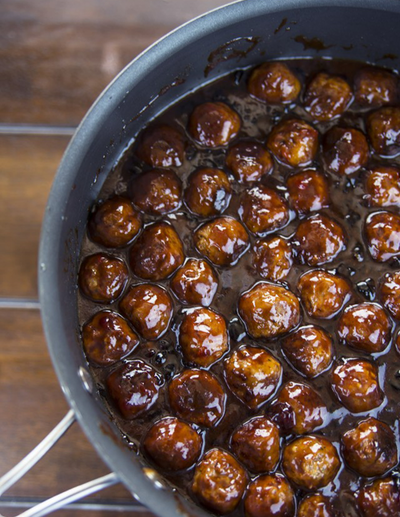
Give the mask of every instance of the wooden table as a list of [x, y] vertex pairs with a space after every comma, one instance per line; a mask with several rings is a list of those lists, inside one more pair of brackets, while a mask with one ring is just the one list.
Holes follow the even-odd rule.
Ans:
[[[51, 184], [62, 154], [76, 126], [96, 97], [117, 73], [142, 50], [173, 28], [201, 13], [224, 4], [226, 0], [27, 0], [0, 0], [0, 340], [0, 476], [26, 455], [61, 419], [68, 409], [50, 362], [41, 326], [37, 285], [37, 254], [42, 216]], [[21, 512], [22, 507], [107, 473], [106, 468], [76, 423], [54, 450], [23, 479], [5, 494], [0, 505], [0, 514], [10, 517]], [[121, 486], [116, 486], [90, 498], [89, 502], [104, 505], [97, 509], [87, 509], [84, 515], [88, 517], [102, 517], [110, 514], [105, 504], [132, 504], [132, 496]], [[59, 517], [70, 517], [83, 514], [78, 508], [58, 511]], [[140, 507], [123, 514], [142, 516], [151, 515]], [[7, 507], [6, 503], [20, 506], [16, 508]]]

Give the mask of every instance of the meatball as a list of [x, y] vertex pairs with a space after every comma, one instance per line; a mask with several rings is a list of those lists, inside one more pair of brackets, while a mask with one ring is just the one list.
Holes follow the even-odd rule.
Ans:
[[340, 467], [340, 460], [337, 451], [330, 441], [322, 437], [312, 436], [305, 436], [296, 439], [286, 446], [283, 453], [283, 457], [282, 466], [285, 473], [291, 482], [295, 483], [299, 488], [307, 490], [314, 490], [324, 487], [334, 479]]
[[288, 290], [280, 286], [264, 282], [260, 282], [244, 293], [240, 296], [238, 308], [239, 314], [246, 326], [247, 332], [254, 338], [265, 338], [269, 339], [288, 332], [298, 325], [300, 321], [300, 305], [296, 296]]
[[210, 428], [216, 426], [221, 420], [225, 413], [226, 395], [221, 383], [211, 373], [195, 369], [185, 370], [178, 376], [172, 380], [169, 386], [169, 396], [171, 408], [179, 417], [189, 422], [202, 427]]
[[239, 132], [241, 125], [241, 120], [239, 115], [231, 108], [226, 104], [222, 102], [207, 102], [197, 106], [191, 114], [189, 120], [188, 128], [190, 136], [199, 144], [205, 147], [213, 148], [227, 145]]
[[207, 308], [198, 308], [185, 315], [179, 330], [179, 342], [184, 359], [188, 362], [198, 366], [207, 367], [217, 361], [228, 349], [228, 335], [225, 321], [222, 316]]
[[80, 266], [79, 277], [79, 286], [84, 295], [96, 302], [111, 302], [119, 297], [125, 287], [128, 277], [128, 270], [123, 261], [117, 258], [98, 253], [85, 258]]
[[379, 207], [400, 206], [400, 172], [397, 167], [389, 166], [378, 166], [370, 170], [365, 181], [365, 198], [369, 206]]
[[231, 354], [225, 361], [225, 376], [227, 384], [233, 393], [245, 404], [251, 409], [257, 409], [273, 395], [277, 388], [280, 382], [282, 374], [282, 367], [275, 357], [266, 350], [258, 347], [242, 346]]
[[218, 287], [218, 279], [217, 275], [213, 269], [205, 260], [197, 259], [189, 259], [177, 272], [171, 281], [170, 286], [172, 290], [179, 300], [183, 303], [191, 305], [198, 305], [209, 306], [212, 302]]
[[304, 99], [304, 106], [307, 112], [316, 120], [320, 122], [325, 122], [330, 120], [335, 117], [339, 116], [345, 111], [352, 99], [352, 92], [348, 83], [340, 77], [321, 72], [312, 79], [305, 92]]
[[288, 206], [285, 200], [274, 190], [260, 184], [245, 192], [242, 198], [238, 212], [242, 220], [250, 231], [255, 234], [261, 236], [280, 229], [287, 225], [290, 219]]
[[273, 158], [267, 149], [261, 143], [254, 141], [241, 141], [229, 148], [226, 157], [226, 167], [230, 169], [237, 180], [242, 183], [249, 183], [259, 181], [262, 177], [271, 173], [273, 169]]
[[338, 325], [338, 334], [341, 342], [363, 352], [375, 353], [383, 351], [388, 345], [391, 339], [391, 333], [392, 325], [389, 318], [381, 307], [373, 303], [363, 303], [346, 307], [339, 320]]
[[272, 236], [266, 239], [256, 241], [254, 247], [253, 262], [253, 266], [259, 275], [264, 278], [271, 281], [277, 281], [285, 279], [288, 275], [293, 264], [292, 253], [292, 248], [290, 242], [285, 238], [278, 236]]
[[276, 425], [266, 418], [262, 416], [258, 416], [241, 425], [233, 434], [231, 440], [231, 446], [232, 450], [241, 462], [250, 470], [255, 473], [270, 472], [274, 470], [280, 458], [280, 440], [279, 431]]
[[312, 494], [302, 499], [298, 507], [297, 517], [334, 517], [334, 511], [332, 506], [328, 498], [320, 494]]
[[164, 124], [148, 128], [142, 134], [136, 153], [139, 159], [152, 167], [178, 167], [182, 165], [184, 159], [185, 147], [185, 139], [183, 135], [180, 131], [173, 127]]
[[396, 465], [398, 460], [396, 442], [396, 438], [391, 428], [386, 424], [374, 418], [369, 418], [361, 422], [353, 429], [346, 432], [342, 438], [342, 453], [347, 465], [362, 476], [368, 477], [381, 476]]
[[315, 378], [329, 368], [332, 362], [334, 352], [331, 338], [327, 332], [321, 328], [311, 325], [300, 328], [285, 338], [282, 342], [282, 349], [286, 358], [293, 367], [304, 376], [310, 378]]
[[185, 201], [189, 209], [195, 214], [202, 217], [208, 217], [222, 213], [227, 207], [229, 203], [231, 195], [231, 186], [228, 178], [224, 171], [218, 169], [206, 168], [202, 168], [195, 171], [189, 176], [188, 185], [185, 191]]
[[128, 199], [119, 196], [110, 199], [99, 205], [91, 215], [88, 222], [88, 232], [91, 240], [99, 244], [108, 248], [117, 248], [122, 247], [131, 242], [138, 233], [142, 226], [142, 222], [140, 214], [134, 209], [131, 203]]
[[202, 225], [194, 232], [194, 242], [198, 251], [216, 265], [221, 266], [230, 266], [234, 265], [249, 247], [249, 237], [243, 225], [235, 219], [231, 217], [220, 217]]
[[400, 216], [396, 214], [388, 212], [377, 212], [368, 216], [365, 225], [365, 233], [369, 251], [373, 259], [379, 262], [385, 262], [400, 255]]
[[305, 170], [290, 176], [287, 181], [287, 186], [289, 193], [291, 205], [298, 215], [307, 214], [314, 211], [318, 211], [329, 206], [330, 202], [329, 187], [328, 182], [323, 174], [315, 170]]
[[296, 100], [301, 90], [301, 84], [299, 80], [286, 64], [278, 61], [263, 63], [253, 70], [249, 78], [248, 85], [248, 92], [254, 97], [269, 104], [281, 104], [290, 103]]
[[202, 444], [202, 439], [198, 433], [188, 424], [174, 417], [166, 417], [154, 424], [147, 433], [144, 439], [143, 445], [146, 452], [157, 466], [169, 471], [176, 471], [189, 468], [195, 463], [201, 454]]
[[396, 271], [394, 272], [386, 273], [380, 286], [380, 298], [384, 306], [389, 312], [396, 320], [400, 320], [400, 271]]
[[147, 227], [136, 241], [130, 250], [130, 263], [133, 273], [143, 279], [156, 281], [165, 279], [173, 273], [184, 261], [184, 253], [182, 243], [177, 233], [173, 227], [166, 223], [162, 222], [152, 224]]
[[299, 223], [294, 237], [295, 241], [295, 248], [297, 252], [297, 257], [300, 263], [312, 266], [316, 266], [331, 262], [337, 257], [337, 255], [346, 249], [346, 237], [343, 229], [338, 223], [329, 217], [322, 214], [316, 214]]
[[400, 151], [400, 107], [384, 107], [368, 115], [367, 123], [367, 132], [373, 148], [376, 153], [385, 156], [392, 156], [397, 155]]
[[167, 330], [173, 314], [173, 307], [171, 298], [165, 289], [155, 285], [147, 284], [141, 284], [132, 287], [124, 297], [120, 304], [121, 311], [139, 332], [142, 337], [149, 340], [156, 340], [162, 336]]
[[375, 480], [372, 484], [364, 486], [358, 493], [358, 505], [363, 517], [397, 517], [400, 515], [399, 511], [400, 505], [400, 489], [393, 478], [387, 477], [389, 478]]
[[272, 474], [259, 477], [250, 483], [244, 502], [246, 517], [294, 517], [295, 513], [295, 495], [290, 485], [284, 477], [280, 474]]
[[317, 130], [304, 121], [297, 119], [286, 119], [277, 124], [272, 130], [267, 140], [267, 147], [275, 156], [278, 160], [287, 165], [292, 167], [305, 166], [311, 163], [315, 157], [318, 150], [319, 139]]
[[211, 510], [220, 514], [225, 514], [233, 511], [241, 499], [247, 484], [247, 476], [245, 471], [232, 455], [221, 449], [215, 448], [208, 451], [196, 467], [192, 487], [194, 493], [203, 505]]
[[125, 419], [132, 419], [140, 416], [154, 405], [158, 398], [160, 388], [162, 384], [161, 376], [150, 366], [139, 358], [128, 362], [111, 373], [106, 380], [108, 391], [112, 399]]
[[181, 204], [182, 186], [180, 180], [173, 171], [167, 170], [154, 169], [142, 173], [134, 177], [132, 184], [132, 199], [136, 208], [150, 215], [159, 215], [171, 212], [177, 209]]
[[83, 326], [82, 333], [83, 346], [86, 356], [90, 363], [99, 366], [108, 366], [118, 361], [129, 354], [135, 348], [139, 342], [138, 336], [132, 330], [124, 319], [116, 313], [108, 311], [102, 311], [97, 313]]
[[345, 279], [322, 270], [314, 270], [306, 273], [300, 277], [298, 284], [298, 288], [302, 302], [306, 311], [310, 317], [323, 319], [330, 318], [336, 315], [350, 299], [351, 295], [351, 288]]
[[377, 407], [383, 402], [384, 396], [379, 384], [377, 367], [373, 364], [365, 360], [355, 359], [351, 359], [337, 365], [332, 374], [332, 390], [342, 404], [352, 413], [359, 413], [369, 411]]
[[356, 172], [367, 163], [369, 156], [369, 150], [366, 138], [362, 132], [354, 128], [342, 127], [335, 126], [324, 135], [322, 149], [322, 159], [327, 171], [335, 173], [341, 176], [346, 175], [350, 175]]
[[367, 67], [360, 70], [355, 77], [355, 98], [357, 103], [363, 106], [379, 107], [383, 105], [396, 103], [398, 96], [398, 79], [394, 74], [386, 70], [374, 67]]

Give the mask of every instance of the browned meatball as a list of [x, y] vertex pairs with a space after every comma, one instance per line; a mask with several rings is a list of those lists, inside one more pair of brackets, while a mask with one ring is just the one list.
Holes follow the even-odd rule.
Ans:
[[178, 167], [182, 165], [184, 159], [185, 145], [185, 140], [183, 134], [178, 130], [170, 126], [164, 124], [148, 128], [142, 134], [139, 145], [136, 151], [137, 156], [145, 163], [153, 167]]
[[201, 254], [207, 257], [210, 261], [219, 266], [230, 266], [234, 265], [249, 247], [249, 237], [245, 229], [241, 223], [232, 217], [220, 217], [202, 225], [194, 232], [194, 242], [197, 249]]
[[395, 347], [398, 354], [400, 354], [400, 332], [398, 332], [396, 338], [395, 343]]
[[173, 171], [167, 170], [154, 169], [149, 171], [143, 172], [139, 175], [135, 176], [131, 189], [132, 193], [132, 199], [135, 206], [140, 210], [149, 215], [159, 215], [171, 212], [177, 209], [181, 204], [182, 186], [180, 180]]
[[227, 145], [239, 132], [241, 125], [241, 120], [239, 115], [231, 108], [226, 104], [222, 102], [206, 102], [196, 107], [190, 116], [188, 127], [189, 133], [194, 140], [199, 144], [205, 147], [213, 148]]
[[386, 424], [374, 418], [369, 418], [361, 422], [354, 428], [344, 434], [342, 438], [342, 453], [347, 465], [361, 475], [367, 477], [381, 476], [396, 465], [398, 460], [396, 438], [391, 428]]
[[384, 306], [390, 313], [395, 319], [400, 320], [400, 271], [393, 272], [387, 273], [384, 276], [380, 286], [380, 298]]
[[162, 222], [160, 223], [155, 223], [147, 227], [136, 241], [130, 250], [130, 264], [134, 274], [144, 279], [156, 281], [164, 279], [171, 275], [184, 261], [184, 253], [182, 243], [177, 233], [173, 227], [166, 223]]
[[316, 214], [299, 223], [299, 225], [294, 236], [297, 255], [299, 262], [311, 266], [318, 266], [333, 261], [337, 255], [346, 249], [346, 237], [343, 229], [338, 223], [329, 217], [322, 214]]
[[138, 336], [132, 330], [124, 319], [116, 313], [107, 311], [102, 311], [97, 313], [83, 326], [82, 333], [82, 340], [86, 356], [91, 363], [100, 366], [105, 366], [113, 364], [129, 354], [135, 348], [139, 342]]
[[114, 197], [99, 205], [91, 215], [88, 222], [88, 232], [91, 239], [95, 242], [108, 248], [116, 248], [124, 246], [131, 242], [138, 233], [142, 226], [142, 222], [140, 214], [133, 208], [132, 204], [128, 199], [121, 197]]
[[128, 270], [123, 261], [117, 258], [99, 253], [86, 257], [81, 264], [79, 274], [79, 286], [84, 295], [96, 302], [111, 302], [119, 297], [125, 287], [128, 277]]
[[185, 201], [189, 209], [195, 214], [203, 217], [207, 217], [220, 214], [226, 209], [229, 203], [231, 195], [231, 186], [228, 178], [224, 171], [218, 169], [206, 168], [202, 168], [195, 171], [189, 176], [188, 185], [185, 191]]
[[279, 431], [276, 425], [266, 418], [262, 416], [258, 416], [242, 424], [233, 434], [231, 440], [231, 446], [232, 450], [241, 462], [250, 470], [256, 473], [269, 472], [274, 470], [280, 458], [280, 440]]
[[238, 212], [241, 218], [249, 230], [256, 235], [262, 236], [282, 228], [289, 222], [289, 210], [286, 201], [274, 190], [260, 184], [245, 192], [242, 198]]
[[366, 199], [369, 206], [381, 207], [400, 206], [400, 172], [398, 168], [391, 166], [377, 166], [370, 170], [367, 176], [365, 184]]
[[245, 404], [251, 409], [257, 409], [273, 395], [280, 382], [282, 374], [282, 367], [275, 357], [266, 350], [258, 347], [242, 346], [231, 354], [225, 361], [225, 376], [227, 384], [233, 393]]
[[229, 513], [235, 509], [241, 499], [247, 484], [247, 476], [245, 471], [231, 454], [221, 449], [215, 448], [206, 453], [203, 458], [196, 467], [192, 487], [194, 493], [203, 505], [215, 512], [222, 514]]
[[339, 469], [341, 463], [337, 451], [330, 441], [322, 437], [312, 436], [304, 436], [296, 439], [286, 446], [283, 455], [282, 467], [289, 480], [294, 483], [302, 489], [309, 490], [314, 490], [324, 487], [334, 479]]
[[244, 502], [246, 517], [294, 517], [295, 513], [295, 495], [290, 485], [284, 477], [280, 474], [273, 474], [257, 477], [249, 486]]
[[218, 287], [218, 279], [217, 275], [213, 269], [205, 260], [197, 259], [189, 259], [177, 272], [171, 281], [171, 288], [179, 300], [185, 304], [209, 306], [211, 304]]
[[377, 367], [373, 364], [365, 360], [355, 359], [350, 359], [336, 366], [332, 374], [332, 389], [338, 399], [347, 409], [353, 413], [358, 413], [368, 411], [378, 406], [382, 403], [384, 396], [379, 384]]
[[337, 314], [349, 300], [351, 296], [351, 288], [345, 279], [322, 270], [314, 270], [306, 273], [300, 277], [298, 284], [301, 299], [305, 309], [310, 317], [317, 318], [330, 318]]
[[304, 121], [297, 119], [288, 119], [282, 121], [275, 126], [271, 132], [267, 140], [267, 146], [271, 152], [275, 155], [278, 160], [292, 167], [305, 166], [311, 163], [315, 157], [318, 150], [318, 131], [314, 128]]
[[199, 308], [187, 313], [182, 322], [179, 332], [179, 341], [182, 353], [186, 361], [198, 366], [207, 367], [217, 361], [228, 349], [228, 335], [225, 321], [222, 316], [207, 308]]
[[136, 359], [125, 364], [117, 369], [109, 375], [106, 381], [109, 394], [125, 419], [132, 419], [141, 415], [152, 407], [157, 400], [162, 383], [161, 376], [150, 366], [140, 359]]
[[312, 494], [302, 499], [298, 507], [297, 517], [334, 517], [334, 511], [332, 506], [328, 498], [320, 494]]
[[358, 103], [363, 106], [379, 107], [386, 104], [394, 104], [398, 98], [398, 79], [394, 74], [386, 70], [374, 67], [367, 67], [360, 70], [355, 77], [355, 98]]
[[253, 70], [249, 78], [248, 85], [248, 90], [250, 94], [258, 99], [271, 104], [278, 104], [289, 103], [295, 101], [301, 90], [301, 84], [299, 80], [286, 64], [278, 61], [273, 62], [268, 62], [261, 65]]
[[285, 356], [292, 366], [303, 375], [309, 378], [315, 378], [330, 367], [333, 357], [333, 348], [331, 338], [327, 332], [321, 328], [311, 325], [310, 326], [302, 327], [292, 333], [283, 340], [282, 346]]
[[400, 151], [400, 107], [384, 107], [368, 115], [367, 123], [367, 132], [373, 148], [377, 154], [385, 156], [392, 156], [397, 155]]
[[342, 342], [359, 350], [371, 353], [375, 353], [383, 351], [387, 346], [391, 339], [392, 324], [389, 318], [381, 307], [373, 303], [362, 303], [360, 304], [346, 307], [339, 320], [338, 325], [338, 333], [339, 337]]
[[135, 327], [142, 337], [149, 340], [155, 340], [161, 337], [167, 331], [173, 312], [173, 307], [171, 298], [165, 289], [155, 285], [147, 284], [141, 284], [132, 287], [124, 297], [120, 304], [121, 311]]
[[373, 259], [379, 262], [385, 262], [400, 255], [400, 216], [389, 212], [378, 212], [368, 216], [365, 226], [365, 233], [369, 251]]
[[271, 173], [273, 168], [273, 158], [267, 149], [261, 143], [254, 141], [240, 141], [229, 149], [226, 156], [226, 166], [230, 169], [237, 180], [243, 183], [249, 183], [259, 181], [262, 177]]
[[158, 466], [166, 470], [172, 471], [176, 471], [189, 468], [195, 463], [201, 454], [202, 444], [202, 438], [191, 426], [177, 418], [171, 417], [166, 417], [154, 424], [150, 429], [146, 435], [143, 444], [145, 451]]
[[389, 478], [375, 480], [372, 484], [364, 486], [358, 493], [358, 504], [362, 517], [400, 517], [399, 507], [400, 509], [400, 489], [393, 478], [387, 477]]
[[304, 104], [305, 108], [315, 120], [322, 122], [328, 121], [335, 117], [340, 116], [346, 109], [352, 99], [352, 92], [348, 83], [340, 77], [322, 72], [315, 76], [309, 84], [305, 92], [304, 99]]
[[366, 138], [361, 131], [353, 128], [341, 127], [335, 126], [328, 131], [324, 136], [322, 148], [323, 152], [322, 158], [326, 168], [331, 172], [341, 175], [350, 175], [356, 172], [367, 163], [369, 156], [369, 150]]
[[254, 246], [253, 265], [257, 272], [260, 276], [271, 281], [277, 281], [285, 279], [289, 273], [293, 264], [292, 249], [290, 242], [285, 238], [278, 236], [272, 236], [262, 240], [257, 240]]
[[244, 293], [240, 296], [238, 309], [240, 315], [246, 326], [248, 333], [255, 338], [272, 338], [288, 332], [298, 325], [300, 321], [300, 305], [296, 296], [291, 292], [280, 286], [264, 282], [260, 282]]
[[287, 181], [287, 186], [289, 193], [291, 205], [298, 214], [301, 215], [320, 210], [329, 206], [330, 202], [329, 187], [328, 182], [323, 174], [315, 170], [305, 170], [290, 176]]
[[221, 420], [224, 415], [226, 402], [226, 394], [220, 382], [211, 373], [195, 369], [190, 369], [183, 372], [172, 380], [169, 387], [169, 396], [171, 408], [179, 417], [197, 425], [208, 428], [216, 426]]

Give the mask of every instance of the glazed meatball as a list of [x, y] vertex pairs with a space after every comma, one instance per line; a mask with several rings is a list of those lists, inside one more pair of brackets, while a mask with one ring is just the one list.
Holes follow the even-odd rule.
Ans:
[[155, 223], [147, 227], [136, 241], [130, 250], [130, 263], [133, 273], [142, 279], [157, 281], [165, 279], [173, 273], [184, 261], [184, 253], [182, 243], [177, 233], [173, 227], [166, 223], [162, 222], [160, 223]]
[[342, 450], [343, 456], [348, 466], [362, 476], [368, 477], [381, 476], [396, 465], [398, 460], [396, 442], [396, 438], [391, 428], [384, 423], [374, 418], [370, 418], [361, 422], [353, 429], [345, 433], [342, 439]]
[[389, 477], [389, 478], [375, 480], [372, 484], [364, 486], [358, 493], [358, 505], [362, 515], [362, 517], [397, 517], [400, 515], [399, 511], [400, 505], [400, 490], [394, 479]]
[[213, 148], [227, 145], [239, 132], [241, 125], [241, 120], [238, 114], [226, 104], [222, 102], [206, 102], [196, 107], [190, 116], [188, 127], [189, 133], [194, 140], [199, 144], [205, 147]]
[[330, 120], [335, 117], [340, 116], [346, 109], [352, 99], [352, 92], [348, 83], [340, 77], [321, 72], [314, 77], [306, 89], [304, 97], [304, 107], [314, 119], [320, 122], [325, 122]]
[[150, 166], [155, 168], [162, 167], [178, 167], [182, 165], [184, 159], [185, 147], [185, 140], [183, 134], [178, 130], [170, 126], [164, 124], [148, 128], [144, 131], [141, 137], [139, 145], [136, 151], [138, 158]]
[[195, 369], [186, 370], [172, 380], [169, 386], [169, 397], [172, 410], [181, 418], [202, 427], [210, 428], [216, 426], [221, 420], [224, 415], [226, 402], [226, 394], [220, 382], [211, 373]]
[[248, 291], [242, 294], [239, 299], [239, 314], [246, 326], [247, 332], [254, 338], [265, 338], [269, 339], [288, 332], [298, 325], [300, 321], [300, 307], [299, 302], [296, 296], [288, 290], [280, 286], [264, 282], [260, 282], [254, 286]]
[[220, 217], [202, 225], [194, 232], [194, 242], [198, 251], [216, 265], [221, 266], [230, 266], [234, 265], [249, 247], [249, 237], [243, 225], [235, 219], [231, 217]]
[[184, 359], [188, 362], [197, 366], [208, 367], [219, 359], [228, 349], [228, 335], [225, 321], [222, 316], [207, 308], [199, 308], [187, 313], [182, 322], [179, 332], [179, 342]]
[[167, 330], [172, 317], [173, 309], [172, 301], [170, 296], [165, 289], [155, 285], [147, 284], [141, 284], [132, 287], [121, 301], [120, 306], [121, 311], [139, 332], [142, 337], [149, 340], [156, 340], [162, 336]]
[[394, 104], [398, 98], [398, 81], [396, 76], [392, 73], [386, 70], [373, 67], [368, 67], [360, 70], [355, 77], [355, 98], [357, 103], [363, 106], [379, 107], [388, 104]]
[[270, 472], [274, 470], [280, 458], [280, 440], [279, 431], [276, 425], [266, 418], [262, 416], [258, 416], [241, 425], [233, 434], [231, 440], [231, 446], [232, 450], [241, 462], [250, 470], [255, 473]]
[[83, 326], [82, 333], [82, 337], [83, 345], [86, 356], [90, 363], [99, 366], [108, 366], [118, 361], [129, 354], [135, 348], [139, 342], [138, 336], [132, 330], [124, 319], [116, 313], [108, 311], [101, 311], [96, 314]]
[[389, 212], [378, 212], [368, 216], [365, 226], [365, 233], [369, 251], [373, 259], [379, 262], [385, 262], [400, 255], [400, 216]]
[[322, 270], [314, 270], [306, 273], [300, 277], [298, 284], [298, 288], [302, 302], [306, 311], [310, 317], [326, 319], [335, 316], [349, 300], [351, 296], [351, 288], [345, 279]]
[[400, 206], [400, 172], [398, 168], [391, 166], [377, 166], [368, 172], [365, 184], [365, 198], [369, 206], [379, 207]]
[[189, 259], [178, 271], [173, 278], [170, 285], [172, 290], [179, 300], [183, 303], [191, 305], [196, 305], [209, 306], [212, 302], [218, 287], [218, 279], [217, 275], [213, 269], [205, 260], [197, 259]]
[[373, 364], [365, 360], [354, 359], [350, 359], [336, 366], [332, 374], [332, 390], [342, 404], [352, 413], [358, 413], [368, 411], [377, 407], [383, 402], [384, 396], [379, 384], [377, 367]]
[[254, 141], [241, 141], [229, 148], [226, 157], [226, 166], [230, 169], [237, 180], [242, 183], [249, 183], [259, 181], [262, 177], [271, 173], [273, 169], [273, 158], [267, 149], [261, 143]]
[[119, 297], [124, 288], [128, 278], [128, 271], [126, 266], [123, 261], [117, 258], [98, 253], [85, 258], [80, 267], [79, 276], [79, 286], [83, 294], [94, 301], [99, 302], [111, 302]]
[[288, 206], [285, 200], [274, 190], [260, 184], [245, 192], [242, 198], [238, 212], [242, 220], [248, 229], [253, 233], [259, 236], [278, 230], [286, 226], [290, 219]]
[[367, 120], [367, 132], [373, 148], [376, 153], [385, 156], [392, 156], [397, 155], [400, 151], [400, 107], [384, 107], [370, 114]]
[[327, 332], [321, 328], [311, 325], [300, 328], [285, 338], [282, 342], [282, 349], [287, 359], [292, 366], [304, 376], [313, 379], [328, 369], [332, 362], [334, 352], [331, 338]]
[[253, 262], [253, 266], [259, 275], [264, 278], [271, 281], [277, 281], [285, 279], [288, 275], [293, 264], [292, 249], [290, 242], [285, 238], [278, 236], [273, 236], [265, 239], [256, 241], [254, 247]]
[[203, 505], [211, 510], [220, 514], [225, 514], [233, 511], [241, 499], [247, 484], [247, 476], [245, 471], [231, 454], [221, 449], [215, 448], [208, 451], [196, 467], [192, 487], [194, 493]]
[[225, 361], [225, 376], [227, 384], [233, 393], [245, 404], [251, 409], [257, 409], [273, 395], [280, 382], [282, 374], [282, 367], [275, 357], [266, 350], [258, 347], [242, 346], [231, 354]]
[[328, 498], [320, 494], [313, 494], [303, 498], [299, 505], [298, 510], [297, 517], [334, 517], [334, 511], [330, 502]]
[[185, 191], [185, 201], [189, 209], [195, 214], [205, 218], [222, 213], [227, 207], [229, 203], [231, 195], [231, 186], [228, 178], [224, 171], [217, 169], [207, 168], [203, 168], [195, 171], [189, 176], [188, 185]]
[[294, 517], [295, 513], [295, 495], [290, 485], [284, 477], [280, 474], [273, 474], [257, 477], [249, 486], [244, 502], [246, 517]]
[[248, 92], [254, 97], [269, 104], [279, 104], [290, 103], [296, 100], [301, 90], [301, 84], [299, 80], [286, 64], [278, 61], [265, 63], [253, 70], [249, 78], [248, 85]]
[[106, 380], [108, 391], [112, 399], [120, 411], [124, 418], [129, 420], [140, 416], [151, 408], [157, 400], [162, 383], [161, 376], [150, 366], [141, 359], [137, 359], [128, 362], [111, 373]]
[[99, 205], [91, 215], [88, 222], [88, 232], [91, 240], [99, 244], [108, 248], [117, 248], [122, 247], [131, 242], [138, 233], [142, 226], [142, 222], [140, 214], [134, 209], [131, 203], [128, 199], [119, 196], [110, 199]]
[[334, 479], [340, 467], [340, 460], [337, 451], [330, 441], [322, 437], [312, 436], [304, 436], [296, 439], [287, 445], [283, 453], [283, 459], [282, 466], [285, 473], [291, 482], [295, 483], [299, 488], [307, 490], [314, 490], [324, 487]]
[[337, 255], [346, 249], [346, 237], [343, 229], [338, 223], [329, 217], [322, 214], [316, 214], [299, 223], [299, 225], [294, 236], [295, 242], [294, 242], [299, 262], [311, 266], [316, 266], [331, 262], [337, 257]]
[[304, 166], [310, 164], [315, 157], [318, 150], [318, 131], [304, 121], [297, 119], [288, 119], [282, 121], [275, 126], [271, 132], [267, 140], [267, 146], [277, 159], [286, 165], [293, 167]]
[[181, 204], [182, 187], [181, 182], [173, 171], [167, 170], [154, 169], [142, 173], [134, 177], [132, 184], [132, 199], [136, 208], [149, 215], [159, 215], [171, 212], [177, 209]]
[[166, 417], [154, 424], [147, 433], [144, 440], [143, 445], [146, 452], [157, 466], [169, 471], [176, 471], [189, 468], [195, 463], [201, 454], [202, 444], [202, 438], [191, 426], [177, 418], [170, 417]]
[[305, 170], [290, 176], [287, 181], [287, 186], [290, 198], [290, 203], [293, 208], [300, 216], [314, 211], [318, 211], [329, 206], [330, 202], [329, 187], [328, 182], [323, 174], [315, 170]]
[[383, 278], [380, 288], [380, 298], [384, 306], [395, 319], [400, 320], [400, 270], [392, 273], [386, 273]]
[[346, 175], [350, 175], [356, 172], [367, 163], [369, 156], [369, 150], [366, 138], [362, 132], [354, 128], [341, 127], [335, 126], [324, 135], [322, 149], [322, 160], [327, 170], [341, 176]]

